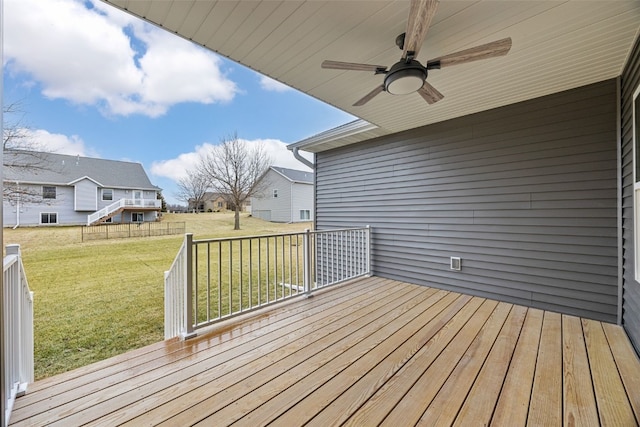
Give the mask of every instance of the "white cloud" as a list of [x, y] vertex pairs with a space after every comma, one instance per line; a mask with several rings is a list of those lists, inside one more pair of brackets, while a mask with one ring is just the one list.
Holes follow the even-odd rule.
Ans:
[[281, 92], [285, 92], [293, 89], [288, 86], [269, 77], [262, 75], [260, 78], [260, 84], [261, 88], [267, 91]]
[[177, 157], [173, 159], [158, 161], [153, 162], [151, 166], [151, 173], [156, 176], [169, 178], [176, 181], [186, 176], [188, 171], [193, 169], [197, 164], [202, 155], [204, 155], [212, 146], [212, 144], [207, 143], [195, 147], [195, 151], [181, 154]]
[[[189, 170], [196, 166], [202, 154], [206, 154], [213, 145], [209, 143], [204, 144], [196, 146], [194, 151], [181, 154], [173, 159], [154, 162], [151, 166], [151, 174], [160, 177], [166, 177], [176, 181], [185, 176]], [[297, 160], [287, 148], [285, 143], [279, 140], [273, 139], [258, 139], [254, 140], [247, 140], [247, 144], [263, 144], [266, 151], [273, 161], [273, 165], [283, 167], [300, 170], [310, 171], [310, 169]], [[313, 158], [308, 154], [304, 155], [310, 160]]]
[[238, 91], [237, 85], [223, 74], [219, 57], [191, 43], [132, 17], [112, 7], [96, 2], [93, 8], [87, 8], [84, 2], [77, 0], [7, 0], [5, 4], [5, 59], [8, 71], [14, 73], [24, 73], [41, 85], [44, 96], [55, 99], [66, 99], [75, 103], [99, 106], [105, 114], [114, 115], [142, 114], [153, 117], [162, 115], [174, 104], [184, 102], [214, 103], [230, 101]]
[[87, 156], [93, 156], [96, 154], [87, 149], [84, 142], [79, 136], [75, 135], [69, 136], [61, 134], [51, 133], [46, 130], [40, 129], [23, 129], [20, 131], [21, 137], [15, 148], [49, 152], [60, 154]]

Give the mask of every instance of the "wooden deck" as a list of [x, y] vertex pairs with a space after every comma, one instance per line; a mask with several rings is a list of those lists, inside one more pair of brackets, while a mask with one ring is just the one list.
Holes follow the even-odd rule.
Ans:
[[18, 399], [11, 419], [12, 426], [33, 425], [164, 425], [168, 426], [207, 425], [309, 425], [408, 426], [482, 425], [519, 426], [589, 425], [636, 426], [640, 419], [640, 363], [622, 329], [618, 326], [374, 277], [363, 279], [317, 293], [313, 298], [299, 299], [217, 328], [218, 330], [186, 342], [170, 340], [32, 384], [26, 395]]

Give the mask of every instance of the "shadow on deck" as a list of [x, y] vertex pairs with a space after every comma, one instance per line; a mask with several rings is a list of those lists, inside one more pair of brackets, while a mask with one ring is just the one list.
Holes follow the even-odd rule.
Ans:
[[319, 292], [312, 298], [295, 300], [228, 323], [185, 343], [173, 339], [31, 384], [26, 395], [17, 399], [10, 425], [194, 425], [284, 425], [391, 425], [395, 427], [409, 425], [601, 425], [634, 426], [640, 422], [640, 362], [620, 326], [374, 277], [354, 281]]

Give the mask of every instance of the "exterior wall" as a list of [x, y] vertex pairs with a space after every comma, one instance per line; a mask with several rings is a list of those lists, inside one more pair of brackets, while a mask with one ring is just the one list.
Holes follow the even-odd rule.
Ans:
[[[23, 203], [19, 206], [3, 202], [3, 218], [5, 227], [14, 227], [19, 221], [19, 225], [40, 225], [41, 213], [57, 213], [57, 225], [69, 225], [82, 224], [86, 223], [87, 216], [87, 212], [77, 212], [74, 208], [75, 191], [74, 187], [56, 186], [56, 199], [43, 201], [42, 203]], [[29, 187], [41, 193], [41, 185], [33, 185]]]
[[[314, 184], [294, 183], [292, 184], [291, 209], [291, 217], [293, 222], [313, 221], [314, 217], [314, 210], [313, 205], [314, 191], [313, 193]], [[300, 219], [300, 210], [309, 210], [309, 219]]]
[[98, 187], [94, 182], [88, 179], [83, 180], [75, 183], [75, 211], [88, 211], [93, 212], [97, 210]]
[[143, 222], [149, 222], [156, 221], [157, 217], [157, 212], [153, 211], [140, 211], [133, 210], [129, 211], [125, 211], [113, 218], [113, 223], [128, 223], [133, 222], [132, 217], [134, 213], [143, 213]]
[[[316, 225], [318, 229], [372, 225], [372, 268], [375, 275], [612, 322], [616, 322], [618, 286], [617, 211], [616, 80], [596, 84], [316, 154]], [[450, 270], [450, 257], [462, 257], [462, 270]]]
[[[291, 197], [292, 195], [291, 182], [273, 170], [269, 170], [262, 179], [260, 190], [260, 195], [252, 198], [252, 215], [258, 218], [275, 222], [291, 222]], [[278, 197], [274, 199], [273, 194], [274, 189], [278, 189]]]
[[636, 349], [640, 353], [640, 285], [635, 279], [634, 259], [635, 255], [634, 245], [633, 180], [633, 138], [632, 101], [633, 95], [640, 85], [640, 38], [636, 43], [621, 78], [621, 128], [622, 160], [622, 180], [623, 184], [622, 197], [623, 255], [623, 325]]
[[210, 210], [214, 212], [223, 211], [227, 209], [227, 204], [224, 198], [220, 196], [212, 200], [210, 199], [205, 201], [204, 204], [204, 211], [206, 212], [210, 211]]
[[113, 193], [112, 200], [103, 200], [103, 192], [104, 188], [99, 188], [98, 191], [97, 201], [97, 205], [98, 205], [96, 210], [101, 209], [108, 206], [117, 201], [124, 198], [132, 198], [131, 192], [126, 193], [125, 190], [119, 189], [111, 189]]
[[[131, 190], [119, 189], [113, 189], [113, 201], [103, 201], [101, 189], [97, 188], [90, 180], [85, 180], [93, 185], [91, 192], [94, 204], [98, 203], [96, 208], [89, 210], [77, 210], [78, 197], [90, 199], [88, 187], [81, 184], [82, 189], [78, 192], [78, 184], [86, 182], [84, 181], [76, 183], [76, 187], [56, 186], [57, 192], [55, 200], [47, 200], [40, 203], [35, 202], [18, 204], [13, 204], [3, 200], [3, 227], [13, 227], [17, 224], [24, 226], [41, 225], [41, 213], [56, 213], [58, 222], [50, 225], [86, 225], [88, 214], [107, 206], [123, 198], [132, 199], [134, 194]], [[131, 222], [131, 212], [125, 212], [112, 218], [114, 223], [125, 222]], [[144, 221], [155, 221], [159, 214], [154, 211], [144, 211]], [[157, 194], [153, 191], [143, 191], [143, 199], [155, 199]], [[41, 193], [42, 185], [29, 185], [32, 193]]]

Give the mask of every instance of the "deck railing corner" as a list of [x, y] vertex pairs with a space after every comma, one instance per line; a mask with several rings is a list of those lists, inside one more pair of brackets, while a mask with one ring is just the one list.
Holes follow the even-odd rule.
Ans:
[[3, 413], [5, 424], [8, 424], [12, 408], [16, 398], [25, 393], [28, 384], [34, 381], [34, 354], [33, 331], [33, 293], [29, 288], [21, 256], [20, 245], [6, 245], [6, 255], [3, 261], [3, 284], [2, 282], [4, 325], [4, 353], [2, 359], [5, 375], [2, 386], [3, 390], [5, 414]]
[[170, 269], [165, 274], [165, 339], [180, 337], [184, 339], [195, 336], [198, 330], [221, 320], [301, 295], [311, 295], [315, 290], [356, 278], [370, 275], [370, 251], [371, 227], [330, 230], [307, 230], [303, 232], [232, 238], [193, 240], [193, 234], [186, 234], [183, 244]]

